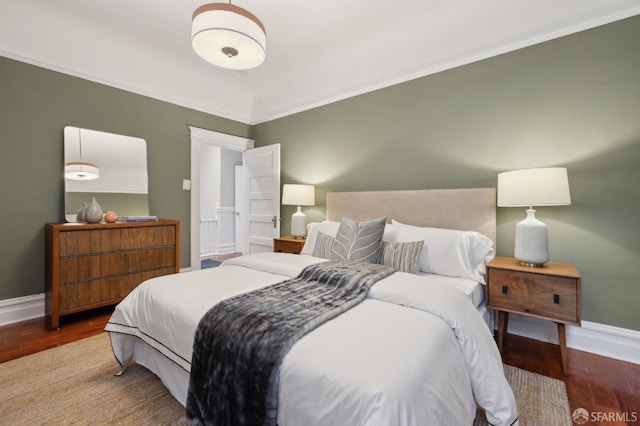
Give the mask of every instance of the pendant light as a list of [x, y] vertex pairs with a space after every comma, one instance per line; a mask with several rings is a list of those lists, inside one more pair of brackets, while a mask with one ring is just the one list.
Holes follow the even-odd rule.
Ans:
[[192, 46], [196, 53], [211, 64], [224, 68], [234, 70], [245, 70], [257, 67], [265, 60], [266, 52], [266, 34], [265, 27], [258, 18], [246, 10], [230, 3], [212, 3], [201, 6], [194, 11], [192, 19]]
[[78, 180], [93, 180], [99, 178], [99, 168], [94, 164], [83, 161], [82, 149], [81, 130], [82, 129], [78, 128], [79, 140], [78, 139], [79, 147], [80, 161], [76, 162], [67, 162], [65, 165], [65, 171], [64, 175], [65, 179]]

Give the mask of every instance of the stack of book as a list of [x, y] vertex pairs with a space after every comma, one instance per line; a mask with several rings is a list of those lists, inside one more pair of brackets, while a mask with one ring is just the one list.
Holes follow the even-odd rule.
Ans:
[[124, 216], [119, 218], [119, 221], [126, 222], [143, 222], [154, 221], [158, 221], [158, 216], [144, 215], [142, 216]]

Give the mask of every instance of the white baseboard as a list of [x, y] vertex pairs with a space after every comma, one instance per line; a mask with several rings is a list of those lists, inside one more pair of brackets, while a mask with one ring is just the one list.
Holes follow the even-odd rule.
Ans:
[[[631, 330], [582, 320], [582, 327], [568, 325], [566, 328], [567, 346], [576, 349], [624, 361], [640, 364], [640, 331]], [[44, 293], [40, 294], [8, 299], [0, 300], [0, 326], [44, 316]], [[551, 343], [558, 344], [557, 327], [553, 322], [512, 314], [509, 318], [509, 328], [507, 332]], [[182, 268], [179, 272], [187, 272], [191, 268]]]
[[[45, 293], [32, 295], [8, 299], [0, 300], [0, 326], [6, 325], [31, 319], [43, 317], [45, 316]], [[192, 269], [189, 267], [179, 269], [180, 273], [188, 272]]]
[[40, 294], [26, 296], [9, 299], [0, 300], [0, 326], [36, 318], [43, 317], [45, 314], [45, 302], [44, 293]]
[[[582, 321], [582, 327], [566, 325], [566, 338], [568, 347], [624, 361], [640, 364], [640, 331], [628, 329], [586, 321]], [[556, 324], [552, 322], [514, 314], [510, 314], [508, 332], [514, 334], [551, 343], [558, 344], [557, 328]]]

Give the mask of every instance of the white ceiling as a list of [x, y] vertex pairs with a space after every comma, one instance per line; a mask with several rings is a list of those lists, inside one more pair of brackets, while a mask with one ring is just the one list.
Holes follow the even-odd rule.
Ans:
[[255, 124], [544, 41], [635, 15], [640, 14], [640, 1], [634, 0], [400, 0], [393, 1], [351, 0], [237, 0], [232, 3], [254, 13], [267, 28], [267, 60], [258, 68], [243, 72], [224, 70], [209, 64], [194, 54], [190, 44], [191, 14], [207, 0], [0, 0], [0, 55], [5, 56], [220, 116], [251, 124]]

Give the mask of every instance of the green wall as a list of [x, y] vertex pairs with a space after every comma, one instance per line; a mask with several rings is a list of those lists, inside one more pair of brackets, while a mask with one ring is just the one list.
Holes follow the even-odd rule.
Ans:
[[[3, 202], [0, 217], [0, 300], [44, 292], [44, 223], [63, 220], [63, 127], [69, 125], [139, 137], [147, 141], [151, 214], [181, 220], [181, 266], [189, 265], [189, 192], [181, 190], [181, 181], [190, 175], [189, 125], [256, 139], [257, 146], [280, 143], [282, 147], [282, 183], [300, 182], [317, 184], [317, 200], [322, 203], [326, 191], [440, 188], [495, 186], [497, 172], [527, 167], [560, 166], [568, 167], [573, 204], [565, 207], [538, 208], [538, 217], [548, 224], [552, 260], [575, 263], [583, 275], [582, 319], [640, 331], [640, 288], [637, 284], [640, 268], [640, 126], [640, 17], [632, 18], [262, 124], [250, 126], [0, 57], [0, 194]], [[512, 255], [515, 223], [525, 216], [524, 209], [498, 208], [498, 255]], [[304, 209], [311, 221], [324, 219], [323, 205]], [[282, 208], [282, 230], [288, 229], [293, 208]]]
[[2, 205], [0, 212], [0, 300], [44, 292], [44, 223], [64, 221], [63, 140], [63, 128], [68, 125], [143, 138], [147, 143], [150, 213], [160, 217], [180, 220], [181, 225], [181, 267], [190, 265], [189, 251], [190, 193], [182, 190], [182, 180], [190, 177], [190, 139], [188, 125], [195, 126], [249, 138], [250, 126], [48, 70], [5, 58], [0, 58], [0, 194]]
[[[567, 166], [573, 203], [569, 207], [539, 208], [537, 216], [548, 224], [552, 260], [577, 264], [583, 278], [582, 319], [640, 331], [640, 177], [640, 17], [636, 17], [562, 38], [255, 126], [256, 145], [282, 144], [282, 183], [309, 183], [317, 185], [317, 201], [323, 204], [326, 191], [472, 187], [495, 186], [500, 171], [531, 167]], [[512, 256], [515, 223], [525, 217], [524, 209], [498, 208], [498, 255]], [[323, 219], [323, 205], [304, 209], [309, 220]], [[290, 228], [291, 208], [282, 208], [282, 232]]]

